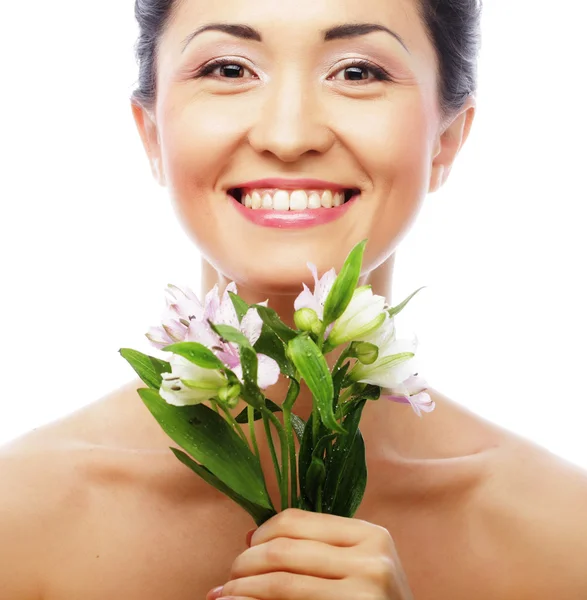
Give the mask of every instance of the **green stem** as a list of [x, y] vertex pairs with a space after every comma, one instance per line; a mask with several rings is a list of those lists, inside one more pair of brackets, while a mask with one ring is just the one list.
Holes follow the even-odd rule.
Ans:
[[239, 434], [241, 438], [249, 448], [249, 443], [244, 432], [233, 416], [230, 411], [226, 406], [219, 402], [218, 404], [228, 418], [230, 422], [236, 430], [237, 434]]
[[298, 494], [297, 490], [298, 486], [297, 479], [297, 471], [295, 447], [294, 439], [291, 422], [291, 411], [286, 409], [283, 411], [284, 417], [284, 424], [290, 456], [291, 478], [291, 508], [298, 508], [297, 500]]
[[286, 434], [282, 425], [274, 414], [264, 406], [260, 406], [262, 411], [266, 425], [266, 431], [272, 447], [272, 455], [274, 459], [274, 465], [276, 468], [276, 472], [279, 472], [278, 460], [271, 440], [271, 436], [268, 422], [266, 420], [267, 417], [274, 426], [279, 436], [281, 448], [283, 471], [279, 478], [279, 484], [283, 511], [288, 507], [288, 458]]
[[312, 403], [313, 401], [312, 414], [312, 441], [313, 439], [312, 447], [314, 448], [316, 445], [319, 431], [320, 421], [320, 417], [317, 405], [313, 397]]
[[269, 421], [265, 412], [262, 412], [262, 416], [266, 435], [268, 442], [271, 454], [276, 475], [278, 484], [281, 491], [281, 483], [282, 479], [279, 465], [272, 437]]
[[351, 345], [349, 344], [341, 354], [337, 360], [332, 370], [332, 375], [333, 377], [336, 373], [342, 366], [345, 360], [350, 356], [351, 350]]
[[249, 430], [254, 452], [260, 465], [261, 465], [259, 448], [258, 448], [255, 431], [254, 424], [254, 408], [248, 404], [247, 411]]
[[316, 501], [316, 512], [318, 513], [322, 513], [322, 485], [319, 485], [317, 490]]
[[250, 434], [255, 455], [257, 459], [263, 478], [263, 483], [266, 494], [272, 509], [275, 510], [272, 500], [271, 500], [267, 486], [265, 475], [263, 472], [261, 463], [260, 454], [256, 438], [256, 435], [254, 425], [254, 409], [250, 404], [247, 408], [247, 412], [249, 428]]

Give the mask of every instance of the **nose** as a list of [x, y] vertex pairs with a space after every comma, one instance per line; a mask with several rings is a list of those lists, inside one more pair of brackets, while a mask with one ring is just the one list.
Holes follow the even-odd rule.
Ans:
[[260, 104], [257, 120], [249, 131], [249, 143], [258, 153], [271, 153], [282, 162], [294, 162], [307, 154], [326, 153], [334, 143], [335, 136], [325, 120], [325, 111], [316, 91], [303, 85], [298, 77], [291, 77], [287, 80], [270, 82], [266, 87], [264, 101]]

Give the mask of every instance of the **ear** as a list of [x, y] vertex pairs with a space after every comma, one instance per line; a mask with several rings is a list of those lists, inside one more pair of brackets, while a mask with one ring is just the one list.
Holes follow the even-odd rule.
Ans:
[[152, 113], [136, 101], [132, 100], [131, 105], [134, 119], [151, 166], [152, 174], [161, 187], [166, 185], [165, 175], [162, 168], [160, 140], [156, 123]]
[[429, 188], [429, 193], [435, 192], [444, 184], [448, 177], [455, 159], [458, 153], [468, 137], [474, 117], [476, 108], [475, 98], [471, 95], [459, 113], [451, 119], [450, 123], [444, 126], [438, 136], [433, 154], [433, 158]]

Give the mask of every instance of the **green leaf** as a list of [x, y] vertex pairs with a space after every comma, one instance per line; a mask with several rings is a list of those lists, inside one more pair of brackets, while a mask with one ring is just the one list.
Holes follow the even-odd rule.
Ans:
[[228, 293], [230, 297], [236, 312], [239, 322], [240, 323], [242, 319], [249, 309], [249, 305], [239, 296], [229, 291]]
[[306, 476], [306, 492], [309, 500], [316, 506], [318, 488], [323, 486], [324, 481], [326, 477], [326, 471], [324, 463], [322, 459], [312, 456], [311, 463]]
[[218, 359], [214, 353], [207, 347], [197, 342], [180, 342], [164, 347], [162, 350], [182, 356], [191, 362], [202, 368], [211, 369], [225, 369], [224, 363]]
[[257, 309], [259, 315], [265, 324], [272, 330], [286, 343], [295, 338], [299, 334], [289, 327], [282, 321], [277, 313], [273, 309], [257, 304], [251, 306]]
[[392, 307], [387, 311], [392, 319], [395, 315], [399, 314], [408, 303], [418, 292], [427, 287], [428, 286], [424, 286], [412, 293], [412, 294], [396, 307]]
[[257, 384], [258, 378], [258, 361], [256, 352], [252, 347], [240, 346], [240, 357], [244, 383], [241, 388], [241, 395], [244, 400], [253, 407], [258, 408], [263, 404], [265, 398]]
[[[248, 423], [248, 409], [246, 406], [239, 414], [235, 419], [237, 423]], [[281, 412], [282, 408], [269, 399], [265, 398], [265, 403], [266, 407], [272, 412]], [[262, 417], [262, 413], [260, 410], [255, 408], [254, 411], [254, 421], [260, 420]]]
[[337, 370], [333, 377], [333, 411], [336, 411], [338, 404], [338, 402], [343, 383], [350, 365], [347, 361], [341, 368]]
[[227, 422], [212, 409], [203, 404], [179, 407], [170, 405], [163, 400], [156, 391], [148, 389], [137, 390], [145, 404], [167, 435], [199, 463], [206, 467], [222, 482], [247, 500], [265, 508], [271, 508], [271, 501], [267, 493], [263, 473], [256, 458], [248, 446]]
[[275, 332], [264, 323], [260, 337], [254, 345], [256, 352], [273, 358], [278, 364], [282, 373], [290, 378], [295, 378], [295, 369], [290, 360], [287, 358], [283, 341], [279, 338]]
[[118, 350], [122, 357], [126, 359], [144, 383], [151, 389], [158, 390], [161, 388], [162, 380], [162, 373], [169, 373], [172, 371], [170, 363], [147, 355], [133, 349], [127, 348], [122, 348]]
[[289, 341], [289, 352], [293, 362], [313, 395], [321, 420], [328, 429], [342, 433], [346, 431], [335, 421], [333, 409], [333, 398], [334, 392], [332, 378], [326, 360], [314, 342], [304, 333]]
[[[314, 501], [308, 496], [307, 485], [307, 473], [311, 465], [314, 448], [313, 445], [313, 414], [311, 414], [305, 426], [300, 446], [298, 457], [298, 468], [299, 476], [300, 498], [302, 499], [303, 505], [309, 507], [307, 510], [314, 511]], [[320, 422], [318, 428], [318, 441], [329, 433], [325, 426]]]
[[290, 379], [290, 382], [287, 394], [283, 404], [284, 408], [288, 410], [291, 410], [300, 393], [300, 386], [299, 382], [295, 379]]
[[198, 475], [205, 481], [230, 498], [247, 511], [253, 518], [258, 527], [277, 514], [275, 510], [269, 509], [249, 501], [237, 493], [215, 476], [210, 470], [194, 461], [184, 452], [171, 446], [170, 448], [178, 459]]
[[300, 443], [301, 445], [306, 425], [303, 419], [292, 413], [291, 416], [291, 423], [299, 443]]
[[329, 293], [325, 303], [324, 309], [323, 324], [325, 328], [342, 315], [348, 306], [351, 300], [359, 280], [364, 252], [367, 240], [365, 239], [354, 247], [348, 256]]
[[326, 466], [326, 479], [324, 484], [323, 499], [324, 511], [341, 516], [352, 517], [360, 504], [366, 487], [367, 473], [364, 444], [358, 426], [366, 400], [360, 400], [346, 416], [343, 422], [349, 434], [338, 436], [333, 446], [329, 461]]
[[213, 331], [217, 333], [223, 340], [234, 343], [241, 347], [251, 348], [252, 347], [247, 337], [240, 331], [232, 326], [220, 324], [215, 324], [208, 320], [208, 322]]

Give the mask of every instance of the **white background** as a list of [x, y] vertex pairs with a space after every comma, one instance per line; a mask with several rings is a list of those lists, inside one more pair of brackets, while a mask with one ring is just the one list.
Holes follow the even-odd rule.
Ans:
[[[479, 108], [473, 131], [444, 190], [429, 197], [420, 218], [398, 251], [393, 301], [397, 303], [423, 284], [427, 286], [397, 319], [399, 326], [418, 333], [422, 373], [433, 387], [484, 417], [534, 441], [587, 469], [585, 365], [587, 328], [586, 142], [587, 138], [585, 8], [578, 0], [486, 0], [480, 68]], [[88, 404], [134, 378], [135, 374], [117, 352], [121, 346], [155, 353], [142, 334], [156, 324], [165, 306], [163, 290], [167, 283], [187, 283], [199, 291], [199, 256], [175, 218], [165, 191], [154, 183], [132, 119], [128, 98], [138, 75], [132, 48], [137, 34], [131, 1], [28, 0], [3, 7], [0, 43], [0, 107], [2, 116], [0, 202], [1, 315], [3, 319], [0, 444]]]

